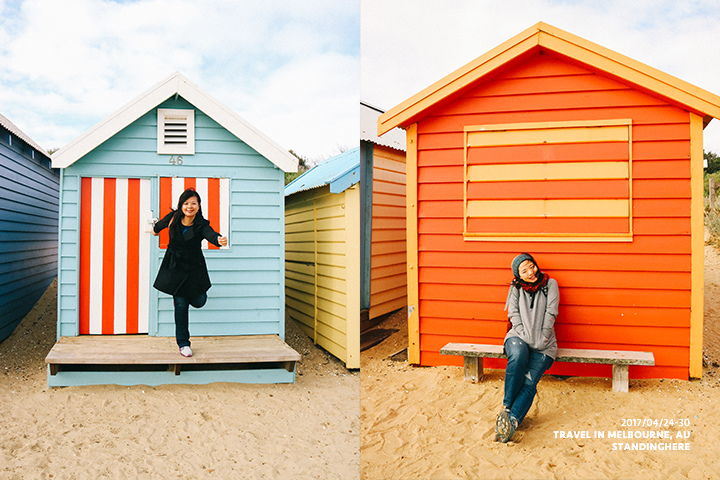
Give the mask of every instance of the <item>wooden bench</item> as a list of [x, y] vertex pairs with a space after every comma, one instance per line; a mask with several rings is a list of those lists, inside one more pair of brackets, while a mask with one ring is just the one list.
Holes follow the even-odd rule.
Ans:
[[[629, 377], [628, 373], [629, 365], [655, 365], [653, 353], [649, 352], [598, 350], [573, 349], [559, 348], [555, 361], [562, 362], [607, 364], [613, 364], [612, 389], [617, 392], [628, 392], [628, 383]], [[502, 345], [473, 344], [459, 343], [449, 343], [440, 350], [440, 354], [451, 355], [460, 355], [464, 357], [464, 372], [465, 380], [474, 383], [481, 381], [483, 377], [483, 358], [507, 358]]]

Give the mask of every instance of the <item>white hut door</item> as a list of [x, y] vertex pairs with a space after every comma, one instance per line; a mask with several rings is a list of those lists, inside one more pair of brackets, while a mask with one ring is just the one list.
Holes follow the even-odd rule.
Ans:
[[150, 254], [152, 233], [151, 188], [150, 179], [81, 178], [79, 304], [79, 316], [80, 334], [148, 334], [150, 283]]

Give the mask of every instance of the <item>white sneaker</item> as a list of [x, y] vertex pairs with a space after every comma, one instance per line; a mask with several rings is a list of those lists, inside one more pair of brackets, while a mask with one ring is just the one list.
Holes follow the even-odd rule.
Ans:
[[185, 357], [192, 357], [192, 351], [190, 347], [189, 346], [185, 346], [180, 348], [180, 354]]

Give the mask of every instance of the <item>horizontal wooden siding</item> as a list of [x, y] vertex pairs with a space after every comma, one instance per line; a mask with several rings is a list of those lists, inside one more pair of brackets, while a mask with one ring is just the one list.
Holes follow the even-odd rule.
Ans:
[[[425, 365], [447, 364], [448, 359], [437, 352], [448, 341], [500, 344], [505, 334], [507, 318], [503, 306], [511, 277], [510, 262], [518, 252], [532, 252], [541, 267], [560, 282], [561, 304], [556, 330], [561, 347], [653, 351], [656, 367], [631, 367], [631, 377], [664, 377], [687, 378], [689, 358], [691, 259], [689, 113], [659, 99], [553, 54], [537, 55], [508, 69], [453, 102], [442, 106], [418, 123], [418, 233], [421, 363]], [[632, 124], [632, 242], [529, 242], [518, 239], [496, 242], [465, 241], [463, 237], [464, 202], [464, 129], [469, 126], [541, 122], [605, 121], [629, 118]], [[559, 178], [536, 188], [531, 195], [574, 198], [578, 188], [613, 195], [627, 194], [621, 180], [603, 185], [577, 185]], [[545, 150], [543, 161], [602, 162], [615, 159], [611, 152], [576, 145], [563, 146], [562, 158], [552, 156], [559, 150]], [[511, 156], [504, 146], [493, 146], [496, 165], [527, 163], [532, 151], [515, 148]], [[499, 180], [476, 194], [489, 201], [515, 195], [516, 184]], [[556, 373], [610, 376], [610, 368], [556, 364], [552, 371]], [[589, 230], [620, 228], [611, 222], [590, 226]], [[504, 222], [507, 228], [514, 219]]]
[[[359, 368], [359, 261], [358, 241], [359, 237], [359, 188], [355, 186], [339, 194], [330, 193], [328, 186], [286, 196], [285, 216], [286, 220], [285, 246], [286, 250], [286, 271], [285, 288], [287, 313], [316, 343], [344, 362], [348, 368]], [[356, 222], [358, 226], [354, 229], [350, 222]]]
[[48, 159], [5, 129], [0, 126], [0, 188], [4, 192], [0, 199], [0, 341], [7, 338], [39, 299], [57, 274], [57, 256], [59, 177], [58, 172], [50, 169]]
[[[278, 334], [284, 338], [284, 271], [283, 172], [202, 112], [195, 110], [195, 155], [185, 155], [181, 164], [170, 155], [156, 154], [157, 116], [153, 109], [65, 170], [61, 209], [61, 243], [59, 336], [78, 335], [78, 224], [80, 205], [79, 176], [148, 178], [152, 180], [153, 214], [159, 217], [159, 177], [208, 178], [229, 178], [229, 223], [227, 232], [219, 231], [230, 238], [229, 249], [208, 250], [204, 252], [213, 286], [208, 293], [208, 302], [204, 307], [190, 311], [190, 331], [193, 336], [260, 334]], [[150, 335], [174, 336], [173, 304], [171, 297], [150, 289]], [[154, 239], [149, 283], [153, 282], [164, 253]], [[194, 108], [181, 97], [163, 102], [159, 108]]]
[[373, 182], [371, 280], [371, 295], [370, 318], [374, 318], [407, 306], [405, 187], [405, 152], [384, 147], [380, 145], [374, 145], [373, 174]]

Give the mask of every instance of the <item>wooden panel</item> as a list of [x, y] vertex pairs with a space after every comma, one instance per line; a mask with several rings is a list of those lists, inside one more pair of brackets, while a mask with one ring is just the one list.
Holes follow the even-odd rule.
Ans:
[[534, 218], [524, 216], [527, 212], [517, 212], [518, 217], [514, 218], [468, 218], [467, 224], [468, 232], [493, 234], [499, 232], [507, 232], [517, 236], [523, 234], [532, 235], [537, 233], [552, 234], [559, 232], [572, 232], [576, 234], [597, 234], [598, 232], [607, 233], [623, 234], [629, 232], [629, 224], [627, 216], [618, 218], [604, 218], [607, 212], [599, 212], [602, 217], [570, 218], [550, 218], [540, 215]]
[[543, 145], [541, 149], [534, 145], [498, 146], [494, 147], [474, 148], [468, 150], [468, 164], [508, 165], [549, 162], [556, 164], [583, 162], [591, 162], [606, 163], [610, 161], [623, 162], [627, 165], [628, 153], [628, 143], [581, 144], [557, 144]]
[[[560, 333], [574, 337], [561, 339], [568, 348], [618, 348], [652, 339], [659, 365], [638, 370], [641, 376], [681, 375], [687, 368], [691, 289], [690, 166], [688, 113], [646, 93], [632, 90], [630, 85], [599, 77], [596, 84], [587, 70], [553, 58], [535, 58], [487, 82], [481, 82], [466, 95], [433, 109], [433, 116], [418, 120], [417, 240], [419, 271], [420, 346], [418, 356], [422, 364], [447, 364], [436, 352], [452, 331], [457, 342], [473, 336], [501, 341], [507, 323], [502, 309], [510, 276], [509, 263], [517, 252], [528, 251], [561, 282], [561, 310], [557, 325]], [[633, 237], [631, 242], [567, 242], [539, 243], [511, 240], [486, 244], [463, 241], [464, 129], [469, 126], [538, 122], [587, 121], [606, 119], [629, 119], [632, 123], [632, 170], [613, 180], [604, 193], [601, 180], [549, 180], [544, 173], [528, 174], [527, 191], [497, 173], [530, 163], [572, 164], [577, 162], [628, 163], [628, 144], [610, 142], [597, 149], [587, 143], [546, 145], [541, 149], [519, 145], [484, 147], [481, 155], [469, 148], [469, 201], [479, 201], [552, 199], [567, 200], [596, 198], [606, 200], [627, 199], [632, 191]], [[518, 218], [516, 214], [492, 219], [509, 223]], [[540, 187], [536, 179], [555, 183]], [[486, 165], [502, 165], [484, 171]], [[632, 185], [624, 180], [632, 174]], [[523, 144], [527, 137], [514, 141]]]
[[303, 329], [315, 342], [346, 363], [347, 368], [359, 368], [359, 284], [353, 284], [354, 279], [349, 277], [359, 270], [359, 247], [352, 244], [359, 242], [359, 204], [347, 201], [357, 199], [357, 188], [351, 188], [339, 194], [332, 194], [327, 187], [290, 196], [286, 200], [286, 259], [307, 263], [305, 274], [300, 277], [294, 273], [296, 267], [291, 263], [286, 263], [286, 297], [289, 315], [305, 325]]
[[[467, 197], [477, 200], [490, 200], [511, 199], [521, 197], [525, 199], [547, 198], [566, 199], [578, 199], [629, 198], [629, 186], [627, 180], [563, 180], [559, 181], [525, 182], [521, 184], [514, 182], [470, 183], [467, 187]], [[456, 198], [462, 198], [462, 184], [427, 184], [420, 187], [428, 200]]]
[[57, 171], [51, 170], [44, 153], [36, 151], [15, 135], [0, 127], [3, 137], [0, 141], [0, 188], [3, 192], [0, 202], [0, 285], [0, 342], [10, 335], [39, 299], [58, 274], [58, 244], [59, 180]]
[[[629, 148], [630, 119], [617, 121], [528, 123], [513, 125], [470, 126], [465, 128], [467, 139], [466, 155], [465, 234], [467, 240], [488, 240], [499, 241], [504, 237], [523, 237], [527, 240], [545, 239], [555, 241], [584, 239], [598, 241], [606, 240], [610, 234], [620, 241], [629, 241], [632, 234], [631, 185], [631, 165], [628, 151], [616, 161], [606, 161], [584, 162], [553, 162], [546, 151], [553, 143], [565, 145], [581, 142], [588, 149], [596, 151], [601, 159], [607, 144], [624, 141]], [[600, 180], [599, 179], [625, 180], [627, 185], [621, 198], [608, 198], [604, 193], [600, 199], [589, 196], [587, 191], [580, 193], [579, 197], [572, 198], [558, 181]], [[485, 147], [497, 145], [532, 145], [545, 160], [537, 163], [501, 163], [505, 158], [485, 153]], [[494, 182], [515, 183], [514, 188], [507, 188], [502, 198], [475, 198], [471, 194]], [[497, 217], [547, 218], [566, 217], [573, 218], [576, 222], [524, 222], [519, 219], [517, 226], [507, 221], [493, 221]], [[554, 181], [557, 189], [543, 188], [545, 194], [532, 198], [532, 187]], [[592, 217], [619, 217], [628, 220], [622, 223], [592, 222]], [[503, 152], [511, 159], [520, 158], [513, 148]], [[559, 199], [555, 192], [565, 192]], [[529, 189], [523, 188], [528, 181]]]
[[[627, 365], [654, 365], [654, 359], [652, 353], [648, 352], [632, 351], [608, 350], [576, 349], [559, 348], [554, 361], [561, 362]], [[464, 343], [451, 343], [441, 348], [440, 353], [446, 355], [457, 355], [471, 357], [506, 358], [503, 345]]]
[[545, 128], [533, 129], [529, 128], [500, 131], [492, 131], [493, 127], [487, 131], [472, 131], [467, 133], [467, 147], [477, 147], [507, 145], [532, 145], [537, 144], [607, 142], [628, 141], [628, 126], [614, 126], [610, 127], [604, 126], [587, 127]]
[[629, 217], [629, 201], [621, 199], [575, 200], [549, 199], [547, 200], [476, 200], [468, 201], [467, 213], [469, 217], [597, 217]]
[[[167, 158], [159, 162], [154, 144], [156, 116], [154, 110], [116, 134], [117, 142], [111, 140], [65, 170], [63, 178], [75, 178], [79, 176], [126, 177], [130, 170], [134, 176], [152, 179], [153, 189], [158, 187], [157, 177], [187, 177], [192, 178], [229, 177], [229, 204], [231, 221], [228, 233], [231, 244], [229, 249], [205, 251], [205, 256], [213, 286], [205, 307], [191, 313], [192, 335], [215, 334], [227, 335], [256, 333], [284, 335], [283, 259], [282, 173], [271, 162], [254, 152], [243, 142], [206, 116], [198, 114], [197, 119], [203, 118], [203, 127], [196, 130], [196, 155], [184, 158], [183, 165], [169, 163]], [[165, 294], [151, 294], [151, 312], [150, 327], [153, 334], [175, 336], [171, 300]], [[59, 312], [62, 335], [77, 335], [77, 314], [69, 307]], [[263, 294], [251, 299], [239, 294], [227, 297], [217, 294], [225, 287], [238, 286], [234, 290], [241, 292], [246, 284], [262, 285]], [[163, 102], [161, 108], [193, 108], [181, 97]], [[162, 258], [162, 252], [153, 251], [149, 261], [151, 271], [156, 272]], [[75, 252], [77, 245], [67, 245], [66, 253]], [[134, 146], [132, 156], [120, 148]], [[77, 207], [69, 201], [62, 206], [70, 210]], [[72, 211], [62, 213], [70, 220]], [[69, 272], [66, 277], [78, 276], [76, 272]], [[159, 217], [162, 213], [154, 210], [154, 216]]]
[[[404, 152], [399, 152], [376, 145], [374, 149], [373, 168], [373, 211], [371, 250], [371, 289], [369, 317], [372, 319], [396, 309], [395, 305], [403, 305], [407, 302], [405, 269], [406, 215], [405, 176], [406, 168]], [[395, 206], [392, 210], [382, 207]], [[401, 271], [403, 275], [397, 276]]]
[[614, 106], [621, 107], [632, 106], [639, 107], [658, 106], [666, 104], [660, 99], [652, 97], [638, 91], [626, 90], [624, 91], [598, 92], [568, 92], [561, 95], [540, 95], [534, 94], [511, 96], [500, 96], [473, 98], [467, 98], [460, 102], [456, 102], [446, 109], [447, 114], [454, 114], [459, 115], [476, 111], [501, 112], [540, 110], [585, 109]]
[[[631, 366], [629, 375], [630, 379], [647, 378], [670, 378], [688, 380], [687, 367], [675, 367], [658, 364], [659, 351], [654, 349], [653, 353], [656, 360], [656, 366], [652, 367], [636, 366]], [[601, 377], [610, 378], [612, 374], [612, 367], [608, 365], [578, 364], [557, 362], [547, 373], [552, 375], [594, 377]], [[437, 351], [423, 351], [421, 353], [421, 360], [423, 365], [455, 365], [459, 367], [463, 367], [463, 357], [449, 357], [441, 354]], [[502, 359], [486, 359], [483, 366], [487, 369], [505, 369], [506, 361]]]
[[531, 110], [511, 112], [498, 112], [480, 111], [468, 112], [463, 115], [445, 115], [441, 111], [438, 116], [427, 117], [421, 121], [418, 128], [421, 137], [427, 134], [447, 132], [461, 133], [466, 125], [475, 125], [509, 123], [592, 120], [603, 119], [632, 118], [634, 126], [639, 125], [646, 125], [650, 126], [674, 124], [681, 125], [688, 125], [688, 112], [666, 104], [643, 107], [644, 108], [617, 106], [607, 107], [601, 106], [590, 109], [542, 110]]
[[[628, 86], [607, 77], [591, 74], [581, 69], [575, 74], [568, 69], [558, 69], [549, 76], [544, 76], [551, 73], [546, 70], [533, 73], [532, 83], [527, 81], [527, 77], [517, 77], [514, 70], [507, 76], [490, 83], [479, 92], [484, 96], [503, 95], [531, 94], [540, 89], [548, 93], [562, 93], [572, 91], [629, 90]], [[544, 65], [553, 66], [559, 66], [558, 62]], [[472, 92], [467, 96], [474, 96], [477, 92]]]
[[150, 213], [150, 179], [83, 178], [81, 193], [83, 202], [86, 206], [80, 214], [80, 257], [79, 334], [126, 334], [149, 333], [149, 261], [151, 245], [151, 235], [145, 229]]
[[110, 337], [97, 336], [61, 337], [47, 355], [45, 362], [52, 365], [144, 365], [171, 364], [230, 364], [296, 361], [300, 361], [300, 355], [276, 335], [250, 335], [252, 336], [193, 337], [194, 356], [189, 358], [178, 356], [174, 338], [139, 336]]
[[[690, 291], [678, 290], [621, 289], [615, 288], [604, 289], [592, 288], [562, 287], [561, 304], [566, 305], [597, 306], [611, 305], [633, 307], [659, 307], [680, 308], [689, 304], [690, 296]], [[452, 299], [456, 301], [472, 302], [484, 298], [494, 299], [502, 302], [507, 294], [507, 289], [503, 286], [485, 286], [449, 284], [434, 284], [420, 283], [420, 294], [422, 299], [437, 300]]]
[[[640, 285], [644, 288], [666, 290], [690, 290], [690, 273], [674, 271], [670, 272], [657, 272], [613, 270], [614, 265], [606, 265], [604, 270], [593, 271], [592, 275], [588, 275], [587, 270], [569, 270], [577, 267], [568, 261], [562, 270], [555, 269], [549, 270], [543, 267], [543, 270], [557, 280], [562, 289], [569, 287], [588, 288], [636, 288]], [[512, 275], [508, 267], [501, 268], [443, 267], [433, 267], [425, 266], [421, 269], [419, 277], [421, 283], [476, 285], [509, 285]], [[495, 299], [501, 301], [504, 297]], [[487, 301], [487, 297], [482, 297]]]
[[614, 179], [627, 179], [629, 175], [627, 161], [623, 162], [583, 162], [561, 163], [534, 163], [491, 165], [468, 165], [467, 180], [471, 182], [496, 182], [546, 180]]
[[689, 375], [694, 378], [702, 378], [703, 370], [704, 288], [704, 209], [703, 188], [700, 181], [704, 177], [703, 166], [703, 118], [694, 114], [690, 114], [691, 132], [691, 175], [692, 183], [691, 220], [692, 237], [691, 256], [692, 267], [691, 312], [689, 367]]
[[621, 254], [689, 254], [690, 236], [649, 235], [645, 236], [635, 235], [632, 242], [626, 245], [609, 242], [600, 242], [596, 245], [592, 245], [582, 242], [555, 242], [550, 244], [542, 242], [497, 242], [490, 244], [482, 244], [467, 246], [461, 235], [442, 235], [426, 234], [419, 237], [419, 251], [446, 251], [455, 249], [457, 251], [494, 251], [512, 253], [527, 251], [538, 253], [563, 251], [569, 253], [587, 253], [596, 254], [600, 253]]

